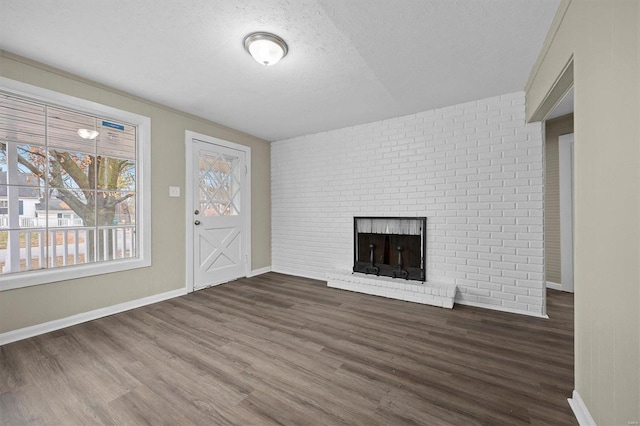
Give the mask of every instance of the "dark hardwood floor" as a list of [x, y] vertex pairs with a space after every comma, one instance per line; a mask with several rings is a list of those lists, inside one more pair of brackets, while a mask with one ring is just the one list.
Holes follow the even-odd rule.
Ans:
[[548, 295], [548, 320], [458, 305], [450, 310], [327, 288], [324, 282], [271, 273], [249, 278], [0, 347], [0, 423], [4, 425], [41, 424], [230, 424], [243, 425], [282, 424], [431, 425], [506, 424], [564, 425], [577, 424], [566, 401], [573, 388], [573, 295], [549, 290]]

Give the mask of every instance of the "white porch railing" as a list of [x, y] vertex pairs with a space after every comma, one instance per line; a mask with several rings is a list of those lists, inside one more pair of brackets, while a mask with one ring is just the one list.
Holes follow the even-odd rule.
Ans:
[[[20, 222], [20, 227], [23, 228], [28, 228], [35, 227], [36, 225], [36, 218], [26, 217], [21, 217], [19, 218]], [[0, 215], [0, 228], [8, 228], [9, 226], [9, 219], [8, 215]]]
[[[71, 226], [75, 227], [79, 227], [83, 226], [83, 221], [79, 218], [61, 218], [53, 219], [44, 217], [40, 218], [28, 217], [19, 217], [20, 224], [20, 228], [27, 228], [46, 227], [48, 222], [48, 227], [67, 227]], [[9, 219], [8, 215], [0, 215], [0, 229], [5, 228], [9, 228]]]
[[0, 248], [0, 273], [6, 273], [89, 263], [137, 257], [136, 244], [135, 225], [115, 225], [106, 227], [94, 228], [74, 227], [46, 229], [38, 228], [0, 231], [7, 233], [7, 246]]

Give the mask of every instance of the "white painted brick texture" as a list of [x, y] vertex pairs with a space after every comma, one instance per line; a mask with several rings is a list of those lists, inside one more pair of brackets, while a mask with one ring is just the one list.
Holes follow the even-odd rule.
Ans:
[[543, 200], [543, 145], [541, 124], [524, 124], [524, 92], [505, 95], [352, 127], [275, 142], [271, 144], [272, 190], [272, 270], [323, 279], [328, 271], [350, 269], [353, 261], [353, 216], [427, 216], [427, 281], [458, 285], [456, 302], [536, 315], [544, 315]]

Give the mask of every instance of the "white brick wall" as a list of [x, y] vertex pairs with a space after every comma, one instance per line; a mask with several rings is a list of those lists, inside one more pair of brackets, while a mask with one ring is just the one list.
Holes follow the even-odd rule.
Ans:
[[456, 302], [536, 315], [544, 315], [543, 198], [543, 143], [540, 123], [525, 125], [524, 92], [520, 92], [386, 120], [272, 143], [272, 270], [323, 279], [327, 272], [338, 269], [351, 269], [353, 260], [353, 216], [427, 216], [427, 280], [458, 285]]

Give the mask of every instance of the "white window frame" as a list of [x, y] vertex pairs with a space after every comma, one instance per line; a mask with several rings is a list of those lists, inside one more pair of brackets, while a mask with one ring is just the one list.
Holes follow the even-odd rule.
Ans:
[[53, 91], [2, 77], [0, 77], [0, 92], [68, 109], [134, 125], [137, 127], [136, 160], [136, 231], [138, 239], [138, 257], [131, 259], [120, 259], [56, 268], [12, 273], [0, 276], [0, 291], [56, 282], [146, 267], [151, 266], [151, 179], [150, 168], [151, 164], [150, 149], [151, 119], [147, 117]]

